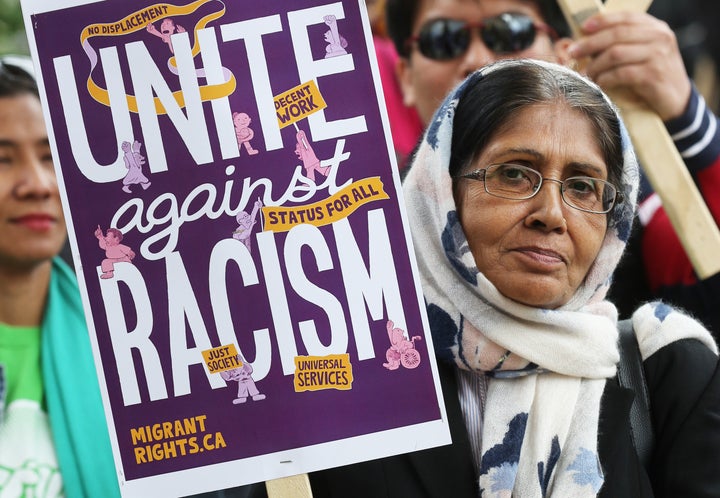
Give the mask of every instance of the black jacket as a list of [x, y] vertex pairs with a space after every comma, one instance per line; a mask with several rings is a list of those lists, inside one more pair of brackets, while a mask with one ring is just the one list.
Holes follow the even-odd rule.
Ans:
[[[652, 419], [656, 435], [655, 450], [647, 472], [639, 462], [633, 445], [629, 419], [629, 410], [635, 395], [633, 391], [619, 386], [614, 379], [607, 382], [601, 403], [598, 449], [605, 476], [605, 483], [598, 496], [605, 498], [720, 498], [720, 375], [718, 371], [718, 358], [699, 341], [683, 340], [666, 346], [644, 362], [652, 407]], [[439, 363], [439, 371], [453, 443], [445, 446], [327, 470], [309, 474], [314, 498], [477, 498], [479, 494], [468, 437], [460, 409], [456, 379], [453, 367]], [[252, 498], [265, 496], [265, 486], [261, 483], [253, 486]]]

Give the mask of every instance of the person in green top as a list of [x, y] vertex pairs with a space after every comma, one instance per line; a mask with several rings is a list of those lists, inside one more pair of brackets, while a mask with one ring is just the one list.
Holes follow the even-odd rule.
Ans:
[[[87, 327], [75, 274], [58, 255], [65, 244], [67, 232], [44, 119], [31, 61], [26, 58], [0, 56], [0, 495], [4, 498], [119, 498], [120, 490]], [[201, 494], [195, 498], [244, 498], [249, 488], [243, 486]]]
[[66, 239], [65, 222], [38, 90], [28, 58], [5, 56], [0, 59], [0, 433], [0, 496], [23, 497], [114, 498], [120, 495], [92, 352], [75, 275], [58, 256]]

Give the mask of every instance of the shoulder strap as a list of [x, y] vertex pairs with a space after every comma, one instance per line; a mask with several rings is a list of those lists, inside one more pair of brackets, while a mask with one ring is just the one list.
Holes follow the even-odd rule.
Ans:
[[650, 412], [650, 402], [643, 364], [636, 336], [633, 329], [631, 319], [618, 322], [619, 334], [619, 343], [620, 361], [617, 367], [617, 376], [619, 384], [623, 387], [630, 389], [636, 394], [630, 412], [630, 420], [633, 440], [638, 457], [642, 465], [647, 469], [652, 454], [654, 443], [654, 434]]

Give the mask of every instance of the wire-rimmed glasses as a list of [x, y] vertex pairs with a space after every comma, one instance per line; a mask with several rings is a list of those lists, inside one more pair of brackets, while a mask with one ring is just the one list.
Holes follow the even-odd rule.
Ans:
[[549, 181], [559, 183], [562, 200], [571, 207], [585, 212], [601, 214], [610, 212], [616, 203], [621, 202], [623, 196], [612, 183], [596, 178], [585, 176], [575, 176], [560, 180], [545, 178], [535, 169], [522, 165], [509, 163], [491, 164], [485, 168], [475, 170], [457, 177], [475, 180], [483, 182], [485, 190], [490, 195], [501, 198], [517, 200], [524, 200], [532, 198], [540, 191], [543, 181]]

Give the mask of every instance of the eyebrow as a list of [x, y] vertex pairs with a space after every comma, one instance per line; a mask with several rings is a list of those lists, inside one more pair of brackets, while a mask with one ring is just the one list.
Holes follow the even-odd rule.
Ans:
[[[599, 175], [607, 174], [607, 171], [591, 163], [579, 161], [573, 161], [566, 166], [579, 170], [581, 170]], [[520, 147], [513, 147], [500, 152], [503, 153], [519, 153], [531, 156], [539, 160], [543, 160], [546, 157], [535, 149]]]
[[[0, 147], [16, 147], [18, 144], [18, 142], [14, 140], [0, 138]], [[45, 146], [50, 146], [49, 139], [47, 137], [36, 141], [34, 145]]]

